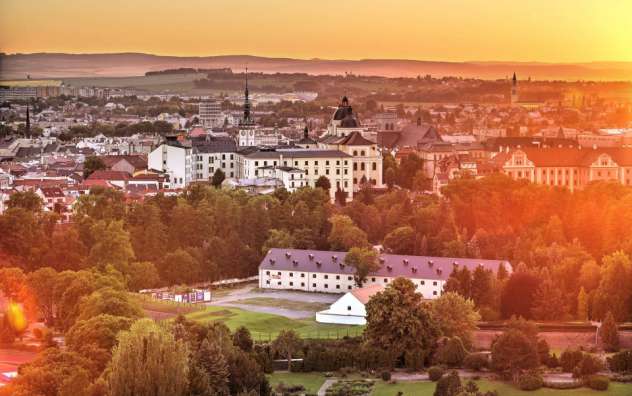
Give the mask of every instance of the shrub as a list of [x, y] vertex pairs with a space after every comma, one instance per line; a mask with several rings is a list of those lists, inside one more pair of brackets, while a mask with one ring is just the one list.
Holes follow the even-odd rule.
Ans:
[[488, 367], [489, 363], [487, 355], [480, 353], [469, 353], [465, 358], [463, 362], [464, 367], [471, 370], [475, 371], [479, 371], [484, 368]]
[[609, 380], [606, 376], [598, 375], [592, 375], [588, 377], [586, 381], [586, 385], [590, 388], [594, 390], [604, 391], [608, 389], [609, 387]]
[[463, 344], [463, 343], [459, 337], [451, 337], [443, 342], [439, 347], [437, 351], [437, 361], [450, 367], [461, 366], [467, 354], [467, 352]]
[[627, 372], [632, 371], [632, 350], [626, 350], [617, 353], [613, 355], [607, 359], [607, 364], [610, 370], [614, 372]]
[[391, 375], [390, 371], [383, 371], [381, 374], [381, 379], [386, 382], [390, 381], [391, 377]]
[[581, 360], [578, 364], [573, 370], [573, 377], [578, 378], [583, 378], [595, 374], [603, 369], [603, 365], [601, 361], [596, 357], [592, 355], [588, 354], [584, 354]]
[[604, 349], [608, 352], [615, 352], [619, 350], [619, 337], [617, 325], [611, 312], [608, 312], [604, 320], [600, 330], [601, 339], [603, 343]]
[[453, 396], [458, 394], [462, 392], [463, 388], [459, 375], [456, 371], [451, 371], [449, 374], [441, 378], [437, 383], [435, 389], [434, 396]]
[[434, 382], [438, 381], [443, 377], [444, 373], [444, 369], [438, 366], [433, 366], [428, 369], [428, 371], [429, 379]]
[[583, 357], [583, 353], [578, 350], [568, 350], [568, 349], [561, 353], [560, 364], [564, 372], [572, 372], [578, 364], [579, 364]]
[[554, 353], [550, 355], [549, 356], [544, 363], [545, 363], [547, 367], [551, 368], [555, 368], [560, 366], [560, 362], [556, 354]]
[[612, 381], [624, 383], [631, 383], [632, 381], [632, 374], [616, 374], [611, 377]]
[[582, 387], [583, 385], [581, 381], [574, 381], [572, 382], [544, 382], [544, 387], [559, 390], [564, 390], [577, 389]]
[[540, 389], [544, 384], [542, 377], [538, 373], [534, 372], [529, 372], [521, 375], [516, 379], [516, 384], [520, 390], [530, 391]]

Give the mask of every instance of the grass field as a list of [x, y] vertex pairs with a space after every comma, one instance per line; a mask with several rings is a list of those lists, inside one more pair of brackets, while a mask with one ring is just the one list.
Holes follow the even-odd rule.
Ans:
[[233, 301], [233, 303], [260, 306], [273, 307], [294, 310], [317, 312], [328, 308], [331, 304], [312, 302], [305, 302], [292, 300], [262, 297], [258, 297], [256, 298], [250, 298], [241, 300]]
[[275, 315], [248, 311], [236, 308], [232, 308], [215, 306], [208, 306], [204, 310], [187, 314], [186, 317], [203, 323], [218, 320], [224, 322], [232, 331], [241, 326], [248, 328], [255, 340], [263, 340], [274, 339], [280, 331], [292, 329], [298, 333], [302, 338], [339, 338], [347, 335], [354, 336], [360, 335], [364, 328], [360, 326], [353, 326], [326, 324], [317, 323], [312, 319], [303, 319], [297, 320]]
[[[481, 391], [496, 390], [500, 396], [596, 396], [600, 395], [607, 396], [628, 396], [632, 395], [632, 384], [611, 383], [608, 391], [604, 392], [584, 388], [569, 390], [558, 390], [543, 388], [536, 391], [522, 391], [509, 384], [484, 380], [476, 381]], [[415, 395], [432, 395], [434, 391], [436, 383], [430, 382], [400, 382], [396, 384], [390, 384], [379, 381], [375, 385], [371, 396], [395, 396], [400, 390], [404, 396]]]
[[311, 393], [315, 395], [325, 381], [325, 376], [320, 373], [296, 373], [280, 372], [278, 373], [274, 373], [268, 376], [270, 384], [273, 389], [281, 382], [287, 385], [302, 385], [305, 387], [306, 393]]

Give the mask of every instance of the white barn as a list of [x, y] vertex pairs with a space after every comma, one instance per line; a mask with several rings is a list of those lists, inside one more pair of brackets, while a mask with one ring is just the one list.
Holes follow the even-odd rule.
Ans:
[[331, 305], [329, 309], [316, 313], [316, 321], [320, 323], [345, 324], [348, 325], [366, 325], [366, 311], [365, 306], [372, 296], [384, 290], [384, 286], [378, 284], [361, 288], [355, 289], [345, 294], [339, 299]]
[[[355, 269], [344, 264], [345, 252], [273, 248], [269, 250], [259, 266], [259, 287], [263, 289], [294, 290], [309, 292], [338, 293], [345, 293], [358, 287], [354, 279]], [[472, 272], [479, 266], [496, 273], [502, 265], [510, 273], [512, 269], [509, 261], [462, 258], [415, 256], [385, 254], [379, 254], [380, 268], [367, 276], [364, 286], [379, 285], [386, 286], [398, 277], [410, 279], [416, 287], [416, 291], [426, 299], [431, 299], [439, 297], [447, 280], [453, 269], [466, 267]]]

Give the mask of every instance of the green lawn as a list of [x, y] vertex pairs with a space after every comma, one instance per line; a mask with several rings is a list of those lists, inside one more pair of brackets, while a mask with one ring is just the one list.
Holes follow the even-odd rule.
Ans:
[[[558, 390], [543, 388], [537, 391], [522, 391], [509, 384], [484, 380], [476, 381], [481, 391], [497, 390], [500, 396], [564, 396], [568, 395], [573, 396], [628, 396], [632, 395], [632, 384], [611, 383], [608, 391], [604, 392], [596, 391], [585, 388], [570, 390]], [[375, 384], [372, 396], [395, 396], [400, 390], [404, 396], [421, 395], [432, 395], [434, 391], [436, 383], [428, 382], [399, 382], [393, 385], [380, 381]]]
[[255, 340], [262, 340], [273, 339], [280, 331], [292, 329], [296, 331], [302, 338], [339, 338], [347, 335], [354, 336], [361, 335], [363, 326], [332, 325], [334, 324], [321, 324], [312, 319], [302, 319], [298, 320], [272, 314], [253, 312], [235, 308], [212, 306], [208, 306], [204, 310], [187, 314], [187, 318], [204, 323], [206, 322], [219, 320], [223, 322], [232, 330], [234, 330], [241, 326], [248, 328]]
[[306, 393], [316, 394], [326, 379], [322, 373], [295, 373], [281, 372], [279, 373], [274, 373], [268, 376], [269, 382], [273, 389], [280, 383], [282, 382], [287, 385], [302, 385], [306, 388]]
[[250, 298], [241, 300], [233, 301], [233, 303], [250, 305], [274, 307], [292, 310], [309, 311], [315, 312], [327, 309], [330, 305], [330, 304], [314, 302], [306, 302], [266, 297], [259, 297], [255, 298]]

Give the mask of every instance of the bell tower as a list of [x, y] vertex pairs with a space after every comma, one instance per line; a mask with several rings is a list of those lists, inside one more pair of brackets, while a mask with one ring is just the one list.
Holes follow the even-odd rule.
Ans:
[[515, 72], [514, 72], [511, 85], [511, 104], [514, 105], [518, 102], [517, 83], [517, 77]]

